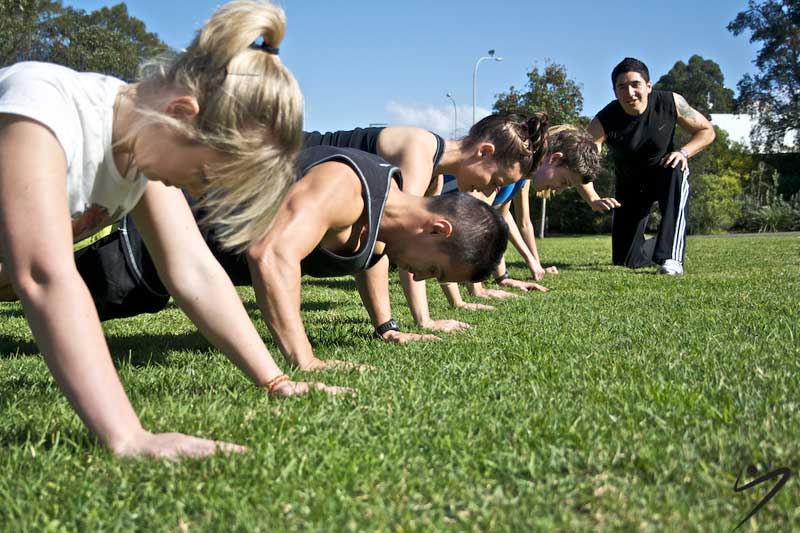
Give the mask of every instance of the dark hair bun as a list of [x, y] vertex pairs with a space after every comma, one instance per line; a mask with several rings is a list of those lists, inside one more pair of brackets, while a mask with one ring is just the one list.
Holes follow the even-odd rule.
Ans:
[[548, 115], [544, 111], [539, 113], [536, 113], [525, 122], [525, 130], [527, 131], [528, 139], [534, 142], [546, 134], [549, 124]]

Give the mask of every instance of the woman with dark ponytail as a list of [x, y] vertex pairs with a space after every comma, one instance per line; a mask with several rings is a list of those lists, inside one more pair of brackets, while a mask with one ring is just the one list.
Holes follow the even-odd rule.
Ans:
[[[544, 268], [540, 262], [530, 215], [529, 195], [532, 183], [536, 196], [546, 198], [570, 187], [577, 187], [592, 182], [600, 171], [600, 155], [592, 138], [586, 130], [572, 125], [560, 125], [548, 128], [548, 148], [544, 160], [532, 174], [530, 179], [524, 179], [516, 183], [504, 186], [487, 199], [501, 213], [509, 228], [509, 239], [529, 269], [534, 280], [541, 280], [546, 273], [559, 273], [555, 266]], [[504, 258], [498, 266], [494, 274], [495, 283], [500, 287], [547, 292], [545, 287], [529, 281], [514, 279], [508, 275]], [[467, 283], [471, 295], [485, 298], [496, 297], [509, 297], [511, 292], [486, 290], [480, 283]], [[442, 285], [453, 307], [463, 307], [463, 301], [456, 284]], [[513, 202], [513, 217], [510, 209]]]
[[[551, 166], [544, 160], [548, 150], [548, 121], [546, 113], [538, 113], [530, 117], [496, 114], [485, 117], [475, 124], [465, 138], [447, 140], [427, 130], [411, 127], [359, 128], [353, 130], [324, 133], [314, 132], [304, 134], [304, 146], [324, 145], [357, 148], [380, 156], [401, 169], [404, 183], [403, 191], [416, 195], [436, 195], [442, 191], [440, 175], [445, 174], [455, 176], [455, 180], [450, 186], [464, 192], [472, 192], [492, 195], [499, 187], [517, 182], [544, 166]], [[381, 331], [382, 339], [398, 342], [427, 339], [432, 337], [400, 332], [397, 328], [387, 330], [385, 326], [392, 321], [388, 295], [388, 260], [384, 259], [369, 270], [357, 276], [357, 285], [375, 328]], [[467, 324], [454, 320], [432, 320], [429, 313], [424, 282], [415, 282], [410, 274], [401, 270], [400, 277], [415, 322], [425, 329], [447, 332], [467, 328]], [[461, 302], [462, 307], [470, 309], [487, 309], [486, 305]]]

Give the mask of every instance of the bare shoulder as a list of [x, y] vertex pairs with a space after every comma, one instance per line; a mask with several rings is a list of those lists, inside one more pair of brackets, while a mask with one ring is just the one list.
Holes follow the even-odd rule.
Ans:
[[432, 159], [437, 147], [436, 137], [429, 131], [418, 127], [398, 126], [392, 126], [384, 129], [378, 139], [378, 155], [382, 157], [393, 164], [400, 165], [400, 160], [410, 156], [415, 157], [423, 157]]
[[332, 227], [352, 224], [359, 218], [363, 210], [362, 184], [354, 169], [348, 164], [338, 161], [327, 161], [313, 167], [299, 180], [290, 188], [286, 201], [292, 207], [302, 207], [303, 211], [313, 210], [326, 218]]
[[604, 129], [601, 122], [596, 115], [591, 121], [588, 126], [587, 131], [592, 137], [595, 141], [602, 140], [605, 136]]

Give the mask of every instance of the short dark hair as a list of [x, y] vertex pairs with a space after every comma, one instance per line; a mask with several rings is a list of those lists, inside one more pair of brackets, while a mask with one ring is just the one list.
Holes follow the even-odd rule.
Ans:
[[619, 64], [618, 63], [612, 71], [611, 77], [612, 81], [612, 86], [616, 86], [616, 80], [619, 75], [629, 72], [637, 72], [642, 76], [645, 82], [649, 82], [650, 80], [649, 71], [646, 65], [641, 61], [637, 59], [629, 57], [625, 57]]
[[549, 128], [549, 153], [559, 152], [563, 154], [563, 164], [569, 169], [582, 177], [582, 183], [587, 184], [592, 182], [599, 173], [601, 164], [601, 157], [592, 137], [586, 130], [570, 125], [562, 125]]
[[500, 262], [508, 243], [508, 226], [495, 209], [483, 202], [467, 194], [458, 192], [429, 198], [427, 205], [428, 211], [447, 218], [453, 224], [453, 231], [449, 238], [443, 241], [442, 250], [449, 256], [452, 265], [463, 264], [471, 265], [473, 269], [470, 281], [479, 282], [487, 279]]

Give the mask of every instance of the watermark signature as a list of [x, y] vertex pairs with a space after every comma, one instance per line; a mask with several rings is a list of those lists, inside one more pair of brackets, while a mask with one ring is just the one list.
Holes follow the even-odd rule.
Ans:
[[[738, 493], [749, 490], [761, 484], [778, 477], [781, 477], [767, 494], [739, 523], [734, 530], [738, 529], [743, 524], [753, 516], [777, 494], [784, 486], [792, 474], [791, 470], [787, 467], [782, 467], [765, 474], [746, 484], [741, 486], [739, 484], [741, 477], [741, 472], [737, 478], [734, 487], [734, 491]], [[748, 476], [753, 477], [758, 473], [754, 465], [750, 465], [746, 470]]]

